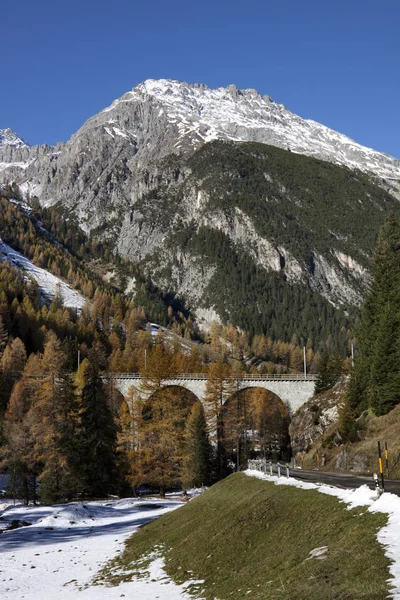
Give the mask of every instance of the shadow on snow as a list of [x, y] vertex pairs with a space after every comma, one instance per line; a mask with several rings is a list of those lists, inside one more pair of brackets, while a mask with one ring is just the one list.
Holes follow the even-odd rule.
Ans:
[[[93, 505], [87, 504], [93, 517], [89, 515], [85, 518], [86, 523], [62, 527], [57, 527], [56, 522], [52, 530], [46, 525], [39, 523], [13, 530], [6, 531], [0, 534], [0, 554], [32, 546], [38, 546], [67, 543], [81, 540], [85, 538], [99, 537], [106, 535], [129, 534], [139, 527], [149, 522], [175, 506], [181, 506], [180, 502], [169, 501], [161, 503], [155, 502], [130, 506], [126, 508], [104, 507], [99, 511]], [[34, 509], [39, 508], [39, 518], [54, 517], [54, 508], [34, 507], [30, 511], [28, 506], [20, 509], [10, 511], [9, 523], [14, 519], [29, 522], [32, 518]], [[96, 524], [96, 519], [102, 519], [101, 523]], [[60, 508], [67, 506], [73, 507], [73, 505], [61, 505]], [[2, 514], [4, 519], [8, 510]]]

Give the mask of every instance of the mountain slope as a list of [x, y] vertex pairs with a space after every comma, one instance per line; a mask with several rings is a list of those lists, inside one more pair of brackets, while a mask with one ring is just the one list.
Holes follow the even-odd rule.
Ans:
[[50, 301], [58, 294], [59, 294], [63, 301], [63, 305], [70, 308], [82, 309], [86, 301], [84, 297], [58, 277], [43, 269], [34, 264], [20, 253], [14, 250], [0, 239], [0, 261], [8, 261], [11, 265], [19, 270], [29, 279], [33, 278], [36, 282], [43, 297]]
[[[120, 252], [139, 262], [163, 288], [168, 286], [189, 299], [193, 306], [207, 308], [220, 305], [224, 288], [228, 297], [228, 306], [216, 311], [221, 315], [231, 312], [242, 287], [251, 296], [243, 304], [244, 309], [262, 303], [278, 286], [272, 280], [290, 283], [287, 292], [290, 298], [295, 284], [303, 286], [303, 299], [311, 292], [317, 292], [335, 304], [358, 305], [368, 285], [368, 270], [379, 224], [388, 210], [399, 211], [399, 202], [371, 183], [365, 175], [334, 165], [261, 144], [243, 144], [216, 141], [206, 144], [183, 164], [167, 158], [157, 185], [136, 201], [130, 212], [125, 214], [117, 241]], [[241, 284], [235, 278], [235, 268], [243, 263], [244, 280]], [[263, 278], [265, 283], [252, 285], [256, 272]]]
[[[30, 148], [18, 137], [13, 144], [3, 141], [14, 139], [12, 132], [4, 129], [0, 143], [0, 182], [16, 182], [26, 197], [36, 195], [43, 206], [59, 206], [65, 218], [76, 217], [81, 227], [95, 238], [108, 241], [123, 256], [127, 256], [165, 290], [180, 294], [198, 313], [236, 319], [238, 324], [249, 320], [238, 316], [240, 303], [248, 304], [247, 298], [235, 299], [234, 278], [227, 288], [225, 302], [221, 289], [221, 252], [230, 245], [231, 271], [240, 261], [245, 281], [254, 272], [261, 273], [261, 282], [250, 286], [253, 306], [258, 306], [266, 288], [272, 300], [267, 317], [261, 319], [264, 328], [271, 325], [274, 306], [283, 295], [272, 291], [285, 284], [290, 304], [295, 296], [293, 285], [304, 286], [300, 295], [319, 294], [335, 305], [358, 306], [368, 284], [368, 269], [378, 227], [388, 209], [398, 211], [398, 202], [387, 192], [400, 193], [400, 162], [394, 158], [361, 146], [352, 140], [317, 123], [302, 119], [254, 90], [238, 90], [233, 86], [212, 90], [202, 85], [191, 85], [168, 80], [147, 80], [87, 121], [67, 143], [53, 148], [45, 145]], [[208, 240], [214, 239], [209, 249], [202, 247]]]

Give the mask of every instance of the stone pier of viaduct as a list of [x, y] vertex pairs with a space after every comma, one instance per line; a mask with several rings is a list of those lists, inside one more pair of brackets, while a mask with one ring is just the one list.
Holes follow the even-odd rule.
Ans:
[[[239, 379], [235, 379], [237, 392], [249, 388], [261, 388], [273, 393], [281, 399], [288, 408], [291, 415], [314, 395], [315, 375], [308, 375], [292, 374], [290, 375], [245, 375]], [[206, 394], [207, 375], [201, 374], [182, 374], [163, 380], [163, 387], [179, 386], [186, 389], [193, 393], [202, 402]], [[127, 396], [129, 389], [133, 386], [139, 394], [146, 398], [142, 391], [142, 377], [138, 374], [118, 374], [116, 373], [112, 375], [113, 382], [122, 395]]]

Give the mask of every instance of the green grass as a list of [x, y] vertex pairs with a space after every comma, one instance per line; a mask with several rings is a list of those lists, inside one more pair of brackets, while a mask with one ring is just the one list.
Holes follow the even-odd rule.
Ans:
[[[235, 600], [243, 598], [254, 600], [359, 600], [384, 600], [388, 595], [389, 562], [376, 538], [377, 531], [386, 524], [386, 515], [367, 513], [364, 507], [350, 510], [335, 498], [315, 491], [307, 491], [287, 486], [277, 486], [239, 473], [217, 484], [201, 496], [191, 501], [182, 508], [159, 518], [141, 529], [128, 540], [124, 553], [104, 569], [100, 578], [114, 584], [147, 567], [146, 557], [156, 549], [165, 556], [167, 574], [179, 584], [189, 579], [204, 579], [205, 583], [199, 588], [200, 595], [208, 600]], [[324, 560], [308, 559], [310, 551], [323, 546], [329, 547]]]

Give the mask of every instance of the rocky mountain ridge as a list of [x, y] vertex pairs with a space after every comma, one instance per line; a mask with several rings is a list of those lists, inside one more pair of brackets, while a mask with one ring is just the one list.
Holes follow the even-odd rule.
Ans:
[[[400, 160], [361, 146], [349, 138], [313, 121], [301, 119], [279, 104], [253, 90], [239, 90], [234, 86], [213, 90], [204, 85], [192, 85], [170, 80], [147, 80], [91, 118], [64, 144], [30, 147], [8, 129], [0, 131], [0, 183], [16, 183], [26, 197], [37, 196], [42, 205], [58, 205], [66, 215], [74, 213], [85, 232], [112, 240], [118, 250], [152, 275], [156, 283], [185, 297], [192, 307], [226, 318], [215, 310], [215, 298], [206, 290], [218, 275], [218, 248], [212, 260], [205, 260], [201, 250], [183, 246], [178, 239], [207, 230], [208, 238], [224, 234], [241, 256], [263, 270], [276, 273], [292, 284], [303, 283], [335, 304], [359, 305], [368, 282], [368, 270], [376, 229], [388, 208], [397, 208], [393, 196], [400, 196]], [[341, 195], [347, 196], [347, 182], [339, 189], [334, 179], [349, 180], [348, 214], [338, 215], [334, 204]], [[328, 243], [318, 242], [315, 227], [311, 228], [307, 215], [320, 213]], [[294, 236], [307, 238], [300, 253], [288, 234], [289, 228]], [[270, 169], [276, 159], [286, 164], [285, 169]], [[357, 220], [366, 220], [366, 235], [358, 227]], [[320, 210], [327, 188], [330, 204]], [[356, 221], [350, 230], [342, 221], [347, 218]], [[321, 160], [346, 167], [324, 167]], [[315, 179], [326, 178], [324, 189]], [[280, 154], [271, 147], [285, 149]], [[345, 202], [341, 210], [348, 210]]]
[[[395, 192], [400, 190], [400, 161], [388, 155], [363, 146], [350, 138], [314, 121], [299, 117], [267, 96], [262, 96], [254, 89], [239, 90], [233, 85], [223, 88], [211, 89], [202, 84], [189, 84], [168, 79], [156, 80], [149, 79], [132, 89], [86, 122], [67, 144], [71, 143], [77, 136], [86, 134], [92, 129], [102, 128], [109, 138], [108, 142], [121, 138], [134, 147], [137, 152], [157, 158], [173, 153], [180, 154], [198, 149], [202, 144], [217, 139], [259, 142], [272, 145], [371, 173]], [[0, 155], [5, 146], [14, 146], [20, 149], [30, 147], [10, 129], [0, 130]], [[44, 145], [47, 150], [51, 153], [50, 146]], [[32, 146], [33, 156], [38, 155]]]

